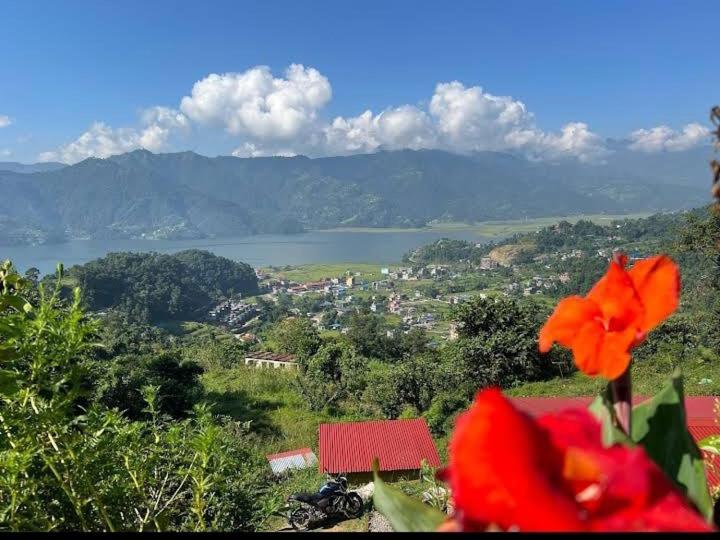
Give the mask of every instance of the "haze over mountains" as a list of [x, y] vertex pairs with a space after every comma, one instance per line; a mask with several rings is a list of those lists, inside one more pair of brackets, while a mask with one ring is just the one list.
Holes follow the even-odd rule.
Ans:
[[34, 243], [76, 238], [201, 238], [263, 233], [283, 233], [342, 226], [419, 227], [433, 221], [475, 221], [578, 214], [672, 211], [702, 205], [708, 201], [708, 163], [711, 153], [708, 146], [675, 152], [649, 153], [629, 151], [620, 143], [604, 164], [589, 164], [571, 160], [553, 162], [531, 161], [513, 154], [490, 152], [462, 155], [435, 150], [407, 150], [311, 159], [304, 157], [241, 158], [226, 156], [211, 158], [190, 152], [159, 154], [138, 150], [104, 159], [88, 159], [74, 165], [0, 163], [0, 190], [13, 196], [0, 198], [0, 222], [3, 243]]

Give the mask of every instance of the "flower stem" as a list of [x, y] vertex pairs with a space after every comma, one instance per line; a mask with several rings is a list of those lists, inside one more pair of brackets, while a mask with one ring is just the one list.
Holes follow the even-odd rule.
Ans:
[[620, 428], [629, 436], [631, 435], [631, 410], [632, 406], [631, 399], [632, 395], [631, 388], [630, 366], [624, 373], [614, 380], [610, 382], [611, 395], [617, 420]]

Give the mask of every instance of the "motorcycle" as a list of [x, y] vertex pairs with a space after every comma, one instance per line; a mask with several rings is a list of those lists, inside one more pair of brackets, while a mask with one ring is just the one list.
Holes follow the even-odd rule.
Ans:
[[329, 479], [320, 489], [317, 493], [295, 493], [288, 498], [289, 510], [288, 521], [294, 530], [304, 530], [318, 526], [331, 519], [345, 518], [352, 519], [360, 517], [363, 512], [363, 501], [359, 494], [348, 490], [348, 482], [343, 474]]

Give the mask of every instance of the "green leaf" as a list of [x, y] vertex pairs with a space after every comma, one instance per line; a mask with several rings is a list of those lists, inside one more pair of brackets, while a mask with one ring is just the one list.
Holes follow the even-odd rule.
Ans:
[[633, 445], [631, 440], [621, 429], [617, 427], [615, 420], [615, 413], [610, 398], [609, 385], [600, 396], [599, 394], [588, 407], [589, 411], [600, 421], [602, 428], [603, 445], [607, 447], [617, 443], [628, 445]]
[[17, 375], [15, 372], [8, 370], [0, 370], [0, 394], [6, 395], [10, 395], [14, 393], [18, 390], [17, 381]]
[[376, 509], [387, 518], [395, 532], [433, 532], [445, 521], [446, 517], [442, 512], [406, 495], [397, 489], [389, 486], [381, 479], [378, 473], [379, 469], [379, 464], [377, 459], [373, 462], [374, 486], [373, 502]]
[[716, 435], [712, 435], [705, 438], [698, 442], [698, 446], [700, 450], [718, 455], [720, 455], [720, 436]]
[[700, 450], [687, 429], [682, 378], [681, 372], [677, 368], [668, 384], [655, 396], [633, 408], [631, 434], [633, 441], [643, 446], [648, 454], [687, 496], [708, 520], [712, 517], [713, 504], [708, 489], [703, 458]]

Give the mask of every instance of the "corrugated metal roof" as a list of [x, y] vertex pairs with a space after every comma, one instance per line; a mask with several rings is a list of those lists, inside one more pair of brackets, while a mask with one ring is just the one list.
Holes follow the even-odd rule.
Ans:
[[[707, 452], [703, 452], [705, 463], [705, 468], [708, 484], [711, 489], [720, 487], [720, 460], [717, 455]], [[689, 424], [688, 429], [696, 442], [713, 435], [720, 435], [720, 428], [717, 424], [709, 425], [703, 421], [705, 425]]]
[[[531, 415], [536, 416], [561, 410], [567, 408], [585, 408], [593, 401], [594, 397], [583, 396], [585, 397], [512, 397], [512, 401], [517, 407]], [[709, 419], [713, 420], [716, 416], [714, 412], [715, 396], [686, 396], [685, 400], [687, 420], [704, 420]], [[637, 404], [647, 400], [648, 396], [633, 396], [633, 404]]]
[[301, 469], [310, 467], [317, 463], [317, 458], [310, 448], [304, 448], [273, 454], [266, 456], [270, 464], [271, 469], [276, 475], [290, 469]]
[[273, 353], [273, 352], [262, 351], [258, 352], [247, 353], [245, 357], [246, 360], [262, 360], [284, 362], [296, 362], [296, 359], [294, 355]]
[[367, 472], [371, 471], [374, 458], [379, 458], [381, 471], [415, 470], [420, 468], [423, 458], [433, 467], [440, 467], [440, 459], [426, 423], [424, 419], [403, 419], [399, 420], [373, 421], [327, 424], [321, 424], [319, 429], [320, 467], [321, 472], [338, 473]]

